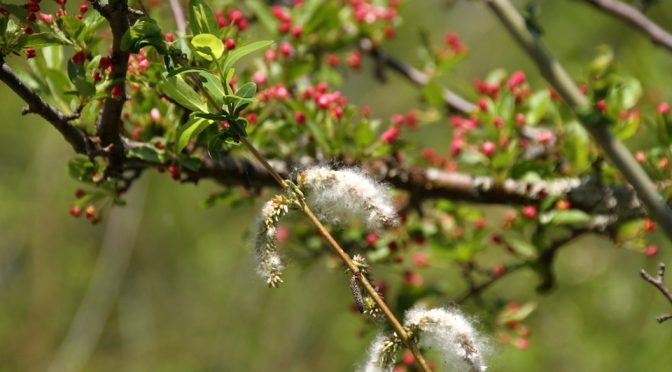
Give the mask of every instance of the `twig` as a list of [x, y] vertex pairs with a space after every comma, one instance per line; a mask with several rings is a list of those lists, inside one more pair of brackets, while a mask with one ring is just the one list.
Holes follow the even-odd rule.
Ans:
[[[370, 54], [375, 59], [383, 63], [402, 76], [414, 84], [420, 86], [426, 85], [430, 79], [428, 75], [401, 61], [389, 55], [379, 48], [374, 46], [369, 40], [362, 40], [360, 43], [360, 49]], [[476, 106], [449, 89], [443, 88], [443, 97], [447, 107], [451, 110], [464, 114], [469, 114], [475, 110]]]
[[666, 48], [672, 51], [672, 34], [667, 31], [651, 20], [638, 9], [622, 1], [610, 0], [583, 0], [595, 7], [613, 16], [621, 19], [629, 23], [633, 26], [638, 29], [649, 37], [653, 43]]
[[38, 94], [22, 82], [9, 66], [5, 63], [4, 58], [0, 55], [0, 63], [2, 66], [0, 73], [0, 80], [8, 86], [28, 104], [28, 112], [37, 114], [46, 120], [61, 133], [64, 138], [73, 148], [78, 153], [86, 153], [88, 140], [83, 132], [68, 122], [73, 119], [68, 115], [62, 112], [42, 99]]
[[179, 0], [170, 0], [171, 7], [179, 34], [184, 35], [186, 31], [186, 23], [184, 13], [180, 5]]
[[500, 275], [496, 275], [492, 274], [491, 277], [484, 282], [478, 285], [471, 285], [467, 292], [458, 298], [455, 302], [458, 304], [462, 304], [466, 301], [473, 296], [477, 296], [499, 280], [507, 275], [515, 272], [522, 268], [527, 266], [529, 263], [518, 263], [505, 266], [504, 274]]
[[[128, 66], [129, 53], [122, 50], [121, 45], [121, 40], [124, 34], [129, 28], [129, 9], [127, 0], [110, 0], [107, 5], [102, 6], [98, 4], [95, 8], [108, 20], [113, 35], [112, 56], [112, 70], [110, 76], [112, 83], [109, 90], [110, 96], [106, 99], [100, 119], [97, 125], [97, 134], [101, 141], [101, 147], [110, 149], [109, 157], [110, 161], [110, 173], [115, 174], [119, 172], [124, 159], [124, 146], [120, 135], [122, 110], [126, 99], [125, 88], [125, 83]], [[118, 90], [118, 94], [113, 97], [111, 93], [113, 89]]]
[[577, 114], [581, 122], [592, 135], [615, 166], [633, 187], [652, 218], [657, 222], [663, 232], [672, 240], [672, 213], [646, 173], [638, 163], [624, 144], [610, 133], [608, 124], [602, 119], [597, 123], [592, 119], [595, 115], [589, 101], [581, 92], [579, 88], [559, 62], [546, 50], [539, 39], [537, 34], [529, 30], [524, 19], [509, 0], [485, 0], [486, 3], [505, 26], [509, 32], [537, 65], [542, 74], [546, 79], [566, 102]]
[[[661, 262], [659, 265], [657, 275], [655, 279], [643, 269], [640, 272], [640, 276], [646, 281], [651, 284], [659, 290], [668, 301], [672, 304], [672, 293], [665, 285], [663, 281], [665, 272], [665, 264]], [[672, 318], [672, 313], [668, 313], [657, 317], [656, 320], [660, 323]]]
[[[396, 333], [413, 354], [418, 364], [424, 371], [429, 372], [430, 369], [415, 343], [406, 330], [399, 321], [367, 278], [366, 275], [359, 275], [359, 281], [370, 296], [388, 319]], [[304, 213], [345, 264], [354, 273], [359, 272], [359, 268], [315, 215], [308, 205], [304, 203], [300, 206]], [[242, 143], [255, 157], [272, 176], [282, 188], [288, 188], [289, 186], [283, 179], [249, 141], [244, 137], [239, 137]]]
[[553, 269], [553, 265], [559, 249], [586, 233], [591, 232], [591, 229], [580, 229], [574, 231], [568, 236], [552, 243], [550, 247], [541, 252], [535, 263], [535, 267], [541, 278], [541, 282], [537, 287], [537, 291], [542, 292], [548, 292], [555, 286], [556, 278]]

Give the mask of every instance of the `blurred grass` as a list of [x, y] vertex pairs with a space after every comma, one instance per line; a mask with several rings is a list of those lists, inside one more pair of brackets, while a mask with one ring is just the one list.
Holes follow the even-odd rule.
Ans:
[[[140, 232], [121, 292], [85, 371], [349, 371], [362, 359], [372, 334], [350, 310], [351, 298], [344, 275], [321, 260], [306, 268], [290, 267], [284, 287], [269, 291], [255, 276], [253, 264], [245, 246], [245, 230], [254, 217], [255, 207], [199, 209], [196, 205], [218, 187], [206, 181], [197, 186], [176, 184], [167, 176], [149, 172], [141, 180], [150, 189], [142, 213]], [[65, 167], [72, 152], [55, 131], [37, 117], [20, 115], [21, 102], [4, 86], [0, 86], [0, 109], [6, 118], [0, 132], [0, 371], [41, 371], [47, 369], [66, 334], [91, 279], [107, 222], [94, 227], [67, 214], [77, 184], [68, 177]], [[529, 319], [533, 334], [529, 351], [521, 351], [492, 342], [491, 371], [668, 371], [671, 364], [669, 324], [658, 325], [653, 317], [670, 309], [665, 300], [636, 274], [642, 266], [652, 270], [658, 260], [671, 262], [670, 245], [665, 245], [656, 261], [612, 246], [609, 242], [590, 236], [563, 250], [557, 262], [558, 289], [546, 297], [534, 294], [535, 276], [523, 271], [492, 287], [486, 296], [521, 301], [532, 298], [540, 302], [539, 310]], [[672, 54], [652, 46], [645, 37], [577, 1], [551, 0], [540, 2], [547, 44], [576, 77], [581, 77], [598, 44], [612, 44], [624, 71], [643, 81], [649, 105], [670, 96]], [[445, 1], [410, 2], [403, 14], [405, 23], [387, 49], [396, 56], [413, 61], [419, 26], [429, 28], [438, 43], [444, 32], [458, 32], [470, 48], [470, 54], [446, 83], [465, 93], [471, 81], [498, 67], [526, 70], [534, 83], [543, 84], [533, 67], [480, 3], [464, 0], [449, 8]], [[417, 106], [417, 91], [391, 74], [389, 85], [379, 85], [365, 68], [346, 83], [343, 90], [355, 103], [372, 105], [374, 116], [385, 117]], [[422, 128], [417, 136], [426, 144], [445, 149], [448, 132], [445, 122]], [[672, 25], [672, 4], [658, 5], [650, 15], [663, 25]], [[431, 277], [454, 278], [457, 272], [440, 264], [428, 271]], [[471, 303], [464, 311], [474, 312], [478, 309]], [[457, 284], [446, 284], [458, 292]]]

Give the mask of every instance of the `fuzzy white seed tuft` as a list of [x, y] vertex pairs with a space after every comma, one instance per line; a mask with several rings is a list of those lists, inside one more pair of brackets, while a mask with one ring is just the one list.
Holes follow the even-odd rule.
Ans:
[[305, 189], [308, 205], [315, 210], [322, 220], [334, 224], [343, 224], [351, 219], [358, 219], [365, 223], [369, 229], [377, 229], [394, 226], [398, 223], [396, 211], [388, 195], [385, 187], [360, 170], [352, 168], [336, 170], [318, 166], [306, 170], [300, 173], [297, 178], [299, 185]]
[[444, 361], [449, 365], [460, 363], [466, 364], [466, 370], [470, 372], [482, 372], [487, 368], [483, 362], [482, 357], [483, 344], [472, 325], [463, 315], [456, 311], [439, 308], [431, 309], [413, 308], [406, 313], [404, 325], [411, 329], [417, 329], [421, 331], [420, 339], [422, 344], [439, 349], [443, 354]]
[[401, 346], [401, 341], [395, 334], [391, 337], [385, 337], [383, 334], [379, 335], [374, 339], [369, 348], [366, 362], [358, 368], [358, 372], [391, 372], [393, 369], [395, 355], [397, 354]]
[[276, 235], [279, 218], [286, 214], [289, 210], [287, 198], [282, 195], [277, 195], [264, 204], [260, 213], [252, 228], [252, 241], [257, 261], [257, 272], [266, 282], [270, 287], [276, 287], [282, 282], [281, 275], [284, 268], [280, 255], [277, 249], [277, 239]]

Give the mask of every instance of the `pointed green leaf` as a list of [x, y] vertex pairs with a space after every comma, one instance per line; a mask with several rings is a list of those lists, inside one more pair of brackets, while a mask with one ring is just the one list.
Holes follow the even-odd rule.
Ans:
[[195, 74], [203, 86], [203, 87], [216, 102], [219, 108], [223, 103], [225, 95], [226, 97], [226, 92], [219, 77], [205, 69], [194, 67], [187, 67], [171, 71], [167, 76], [174, 76], [186, 74]]
[[198, 112], [208, 112], [207, 106], [203, 101], [199, 94], [192, 89], [190, 85], [180, 76], [167, 76], [166, 80], [161, 84], [161, 88], [165, 93], [167, 95], [182, 106], [190, 110]]
[[190, 0], [189, 5], [189, 25], [194, 35], [202, 34], [206, 33], [215, 34], [219, 31], [217, 22], [211, 9], [204, 0]]
[[184, 124], [180, 133], [179, 134], [176, 146], [176, 152], [179, 153], [187, 146], [192, 139], [197, 137], [202, 131], [210, 125], [214, 123], [213, 121], [204, 118], [193, 116], [188, 122]]
[[227, 57], [222, 68], [222, 71], [226, 72], [239, 60], [243, 57], [254, 52], [268, 47], [273, 44], [273, 41], [259, 41], [234, 49]]

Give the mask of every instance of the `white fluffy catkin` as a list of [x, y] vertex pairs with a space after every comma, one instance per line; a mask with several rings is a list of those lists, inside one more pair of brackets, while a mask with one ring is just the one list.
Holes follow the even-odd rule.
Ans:
[[393, 364], [386, 360], [387, 354], [391, 345], [390, 340], [381, 334], [374, 339], [369, 348], [367, 355], [367, 359], [365, 363], [359, 366], [358, 372], [391, 372], [392, 370]]
[[273, 198], [264, 204], [259, 215], [252, 228], [252, 245], [254, 249], [257, 261], [257, 272], [266, 282], [270, 287], [276, 287], [282, 282], [281, 275], [284, 268], [281, 258], [277, 249], [277, 225], [280, 218], [288, 212], [288, 207], [285, 196], [278, 195]]
[[306, 198], [308, 205], [315, 210], [321, 220], [335, 224], [342, 224], [351, 219], [361, 220], [370, 229], [377, 229], [394, 226], [398, 223], [396, 211], [387, 193], [386, 188], [359, 169], [349, 168], [334, 170], [320, 166], [307, 169], [297, 176], [298, 184], [305, 190]]
[[420, 343], [441, 350], [443, 359], [449, 366], [458, 363], [464, 363], [467, 372], [483, 372], [487, 368], [482, 359], [482, 353], [483, 345], [473, 327], [467, 319], [457, 311], [440, 308], [430, 309], [414, 308], [406, 312], [404, 326], [411, 328], [416, 328], [421, 331], [420, 338]]

